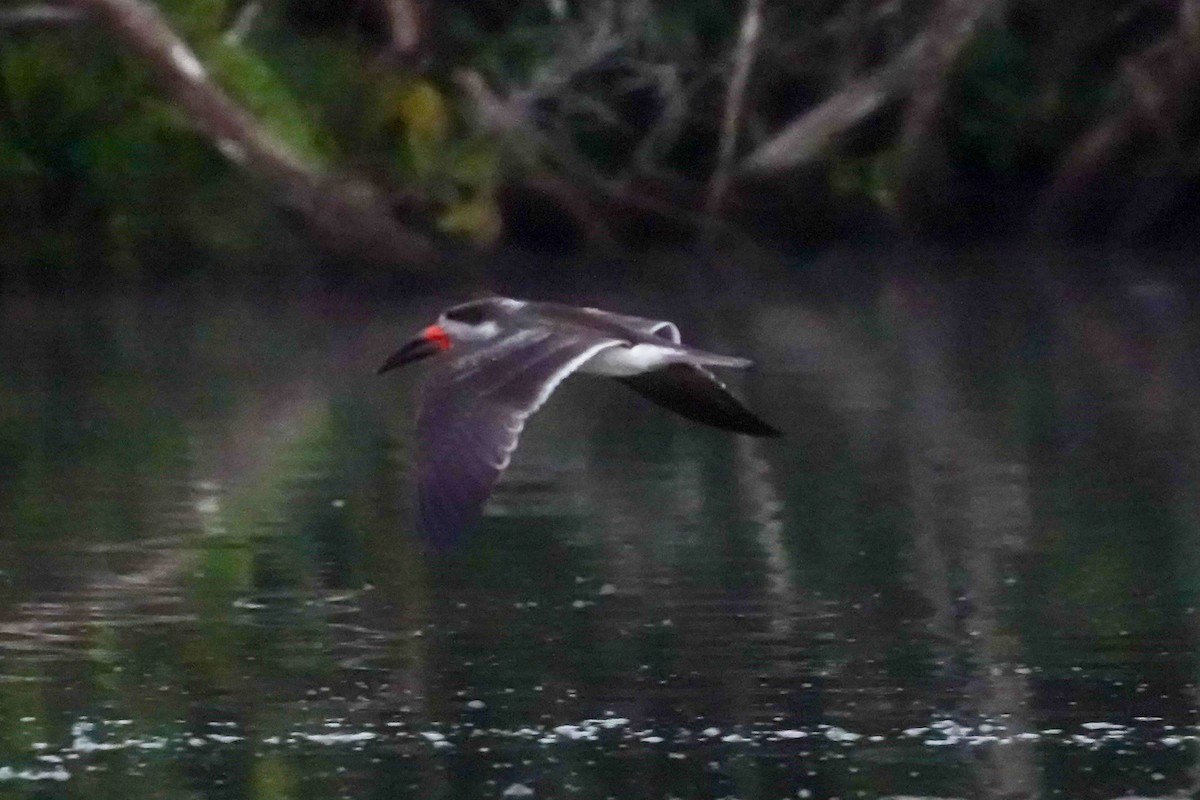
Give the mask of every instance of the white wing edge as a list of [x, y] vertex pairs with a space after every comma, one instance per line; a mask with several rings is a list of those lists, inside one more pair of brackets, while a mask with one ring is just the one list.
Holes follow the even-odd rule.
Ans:
[[585, 363], [602, 350], [626, 344], [618, 339], [606, 339], [593, 345], [583, 352], [568, 361], [546, 381], [539, 392], [533, 404], [519, 415], [521, 419], [526, 419], [540, 408], [548, 399], [559, 384]]
[[676, 344], [681, 344], [681, 335], [679, 329], [674, 323], [667, 321], [662, 321], [655, 324], [652, 329], [652, 333], [659, 335], [663, 330], [667, 331], [669, 340]]
[[505, 425], [506, 430], [512, 435], [510, 444], [504, 447], [504, 455], [499, 463], [493, 466], [503, 472], [509, 465], [513, 454], [517, 448], [526, 420], [544, 404], [559, 384], [600, 351], [611, 347], [624, 345], [622, 341], [613, 339], [598, 342], [568, 361], [545, 382], [535, 399], [533, 404], [515, 414], [516, 425]]

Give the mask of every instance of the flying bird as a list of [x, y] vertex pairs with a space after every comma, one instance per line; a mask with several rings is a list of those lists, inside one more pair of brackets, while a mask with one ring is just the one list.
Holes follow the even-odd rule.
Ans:
[[780, 436], [780, 432], [751, 413], [706, 367], [746, 368], [752, 364], [747, 359], [711, 353], [681, 344], [676, 324], [582, 307], [493, 297], [453, 306], [385, 361], [378, 373], [430, 357], [435, 364], [424, 385], [417, 420], [417, 494], [420, 525], [435, 546], [448, 546], [477, 522], [496, 481], [509, 464], [527, 418], [542, 406], [558, 385], [573, 372], [612, 377], [657, 404], [700, 423], [738, 433], [762, 437]]

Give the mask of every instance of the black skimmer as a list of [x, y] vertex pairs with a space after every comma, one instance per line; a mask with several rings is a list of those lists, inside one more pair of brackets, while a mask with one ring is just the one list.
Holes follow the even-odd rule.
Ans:
[[707, 352], [681, 344], [678, 328], [673, 323], [566, 305], [492, 297], [453, 306], [385, 361], [378, 373], [433, 356], [436, 364], [425, 383], [417, 419], [417, 490], [421, 528], [436, 546], [448, 546], [477, 522], [493, 486], [510, 461], [527, 418], [541, 406], [563, 380], [574, 372], [613, 377], [657, 404], [700, 423], [738, 433], [763, 437], [780, 436], [779, 432], [748, 410], [706, 367], [746, 368], [750, 360]]

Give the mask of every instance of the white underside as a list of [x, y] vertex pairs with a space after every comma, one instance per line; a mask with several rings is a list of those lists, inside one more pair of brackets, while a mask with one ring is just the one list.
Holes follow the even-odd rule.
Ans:
[[661, 368], [674, 361], [686, 360], [680, 352], [653, 345], [640, 344], [632, 347], [610, 347], [598, 352], [578, 368], [580, 373], [616, 377], [626, 377]]

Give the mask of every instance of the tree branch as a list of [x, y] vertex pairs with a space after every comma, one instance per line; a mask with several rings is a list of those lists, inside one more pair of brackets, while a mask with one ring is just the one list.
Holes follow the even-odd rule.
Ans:
[[753, 151], [743, 162], [742, 169], [747, 172], [774, 172], [801, 166], [819, 156], [837, 136], [865, 120], [898, 95], [907, 91], [915, 81], [920, 55], [926, 47], [924, 35], [905, 48], [888, 64], [851, 84], [793, 121]]
[[407, 57], [415, 54], [420, 47], [422, 38], [423, 16], [422, 10], [416, 0], [379, 0], [381, 8], [386, 16], [390, 42], [389, 48], [394, 54]]
[[[942, 76], [989, 10], [1001, 0], [946, 0], [926, 29], [884, 66], [859, 79], [790, 123], [751, 153], [743, 163], [743, 170], [749, 172], [773, 172], [800, 166], [818, 157], [839, 136], [870, 117], [888, 103], [911, 93], [914, 97], [906, 121], [906, 139], [924, 130], [940, 102]], [[921, 80], [928, 77], [936, 81], [927, 87]]]
[[944, 0], [935, 12], [935, 18], [929, 23], [926, 42], [917, 66], [917, 79], [905, 117], [902, 135], [902, 144], [910, 158], [919, 150], [940, 113], [949, 71], [991, 3], [986, 0]]
[[432, 266], [436, 253], [427, 238], [399, 223], [378, 190], [365, 183], [337, 178], [306, 163], [215, 84], [192, 50], [169, 26], [158, 10], [146, 0], [68, 0], [71, 11], [95, 15], [125, 47], [140, 56], [199, 132], [230, 161], [267, 184], [281, 204], [298, 214], [316, 240], [336, 253], [383, 265]]
[[915, 69], [915, 80], [905, 112], [901, 132], [901, 148], [902, 158], [900, 187], [901, 204], [909, 220], [919, 216], [918, 210], [931, 207], [931, 197], [944, 197], [944, 186], [940, 176], [945, 171], [946, 157], [941, 122], [945, 105], [946, 88], [959, 55], [986, 14], [1004, 0], [943, 0], [933, 12], [933, 16], [926, 26], [926, 41]]
[[235, 15], [232, 23], [224, 35], [224, 39], [227, 43], [236, 44], [241, 43], [249, 34], [263, 10], [262, 0], [250, 0]]
[[0, 10], [0, 28], [21, 28], [54, 27], [78, 24], [87, 21], [87, 14], [79, 10], [55, 5], [32, 5], [20, 8]]
[[1120, 104], [1079, 139], [1060, 162], [1051, 184], [1039, 197], [1037, 218], [1042, 234], [1052, 232], [1054, 226], [1070, 225], [1072, 216], [1082, 211], [1091, 197], [1089, 190], [1101, 181], [1109, 167], [1146, 137], [1170, 143], [1184, 114], [1188, 113], [1190, 99], [1200, 81], [1200, 0], [1185, 0], [1180, 6], [1176, 29], [1124, 63], [1122, 77], [1126, 92]]
[[736, 48], [733, 67], [726, 93], [717, 164], [711, 179], [705, 209], [707, 215], [711, 217], [718, 213], [733, 172], [737, 141], [748, 80], [757, 52], [757, 46], [762, 25], [762, 0], [747, 0]]

